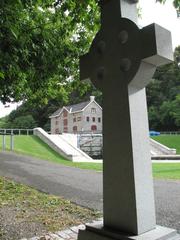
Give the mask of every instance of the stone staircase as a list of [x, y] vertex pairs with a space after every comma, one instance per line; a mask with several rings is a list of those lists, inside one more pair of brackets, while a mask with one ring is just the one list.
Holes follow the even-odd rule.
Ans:
[[38, 136], [39, 138], [47, 144], [54, 150], [62, 156], [67, 159], [74, 162], [91, 162], [94, 160], [74, 145], [73, 145], [72, 141], [68, 141], [63, 135], [51, 135], [44, 131], [43, 129], [39, 128], [35, 128], [34, 131], [34, 135]]
[[152, 158], [154, 156], [163, 156], [172, 155], [176, 155], [176, 149], [169, 148], [166, 146], [152, 139], [150, 139], [150, 148]]
[[[34, 135], [36, 135], [43, 141], [48, 144], [51, 148], [57, 152], [62, 156], [67, 159], [74, 162], [96, 162], [96, 160], [91, 158], [88, 154], [90, 154], [90, 151], [93, 147], [93, 152], [102, 152], [102, 135], [100, 134], [95, 135], [89, 134], [79, 136], [77, 135], [72, 134], [52, 135], [49, 134], [42, 129], [40, 128], [35, 128], [34, 131]], [[180, 159], [180, 155], [176, 155], [176, 149], [172, 149], [167, 147], [152, 139], [150, 139], [150, 147], [151, 155], [152, 159]]]

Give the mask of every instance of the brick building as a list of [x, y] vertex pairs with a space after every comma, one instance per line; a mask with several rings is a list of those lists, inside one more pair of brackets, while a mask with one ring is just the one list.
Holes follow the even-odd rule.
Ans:
[[100, 105], [95, 101], [95, 97], [91, 96], [89, 101], [80, 103], [78, 104], [67, 106], [63, 106], [63, 107], [59, 109], [50, 116], [51, 122], [51, 134], [67, 133], [88, 132], [97, 132], [102, 131], [102, 109]]

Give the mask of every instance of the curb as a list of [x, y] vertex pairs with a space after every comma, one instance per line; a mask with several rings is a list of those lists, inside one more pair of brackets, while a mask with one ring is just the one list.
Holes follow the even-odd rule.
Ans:
[[155, 155], [157, 156], [152, 156], [151, 159], [154, 160], [180, 160], [180, 155]]
[[[77, 240], [78, 236], [79, 229], [80, 230], [84, 230], [86, 229], [86, 225], [84, 224], [79, 224], [81, 225], [70, 227], [69, 229], [61, 230], [63, 231], [58, 231], [54, 233], [48, 233], [44, 235], [40, 236], [36, 236], [31, 238], [23, 238], [19, 240]], [[95, 221], [90, 222], [92, 223], [87, 223], [87, 225], [89, 224], [93, 224], [97, 225], [101, 223], [102, 223], [102, 218], [99, 219]]]

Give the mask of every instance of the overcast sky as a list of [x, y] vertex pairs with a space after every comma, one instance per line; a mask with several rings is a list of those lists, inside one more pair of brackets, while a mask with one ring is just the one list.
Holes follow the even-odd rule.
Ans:
[[[139, 18], [139, 23], [141, 26], [145, 26], [154, 22], [166, 28], [171, 31], [172, 35], [173, 47], [174, 48], [179, 45], [180, 45], [180, 17], [178, 20], [177, 16], [176, 11], [172, 4], [172, 0], [167, 0], [165, 5], [164, 3], [164, 5], [157, 3], [155, 3], [155, 0], [139, 0], [140, 7], [142, 8], [142, 15], [140, 20]], [[5, 105], [10, 105], [10, 107], [4, 107], [0, 102], [0, 117], [2, 117], [9, 114], [13, 109], [16, 109], [17, 105], [18, 104], [7, 104]]]
[[174, 48], [179, 45], [180, 45], [180, 18], [177, 18], [177, 14], [175, 9], [172, 4], [172, 0], [166, 0], [166, 2], [164, 5], [159, 3], [156, 3], [155, 0], [139, 0], [140, 7], [142, 8], [142, 17], [143, 18], [139, 19], [139, 23], [141, 26], [145, 26], [154, 22], [157, 23], [163, 27], [164, 27], [171, 31], [172, 35], [173, 47]]

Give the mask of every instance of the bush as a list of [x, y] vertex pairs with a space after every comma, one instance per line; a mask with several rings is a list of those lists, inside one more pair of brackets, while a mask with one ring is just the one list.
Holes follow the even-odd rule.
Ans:
[[31, 116], [33, 115], [25, 115], [27, 116], [22, 116], [15, 118], [11, 125], [11, 128], [18, 128], [23, 129], [21, 128], [27, 129], [31, 129], [37, 127], [37, 125], [33, 117]]

